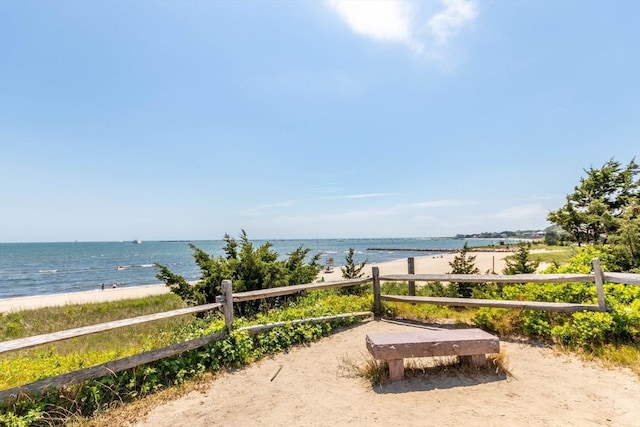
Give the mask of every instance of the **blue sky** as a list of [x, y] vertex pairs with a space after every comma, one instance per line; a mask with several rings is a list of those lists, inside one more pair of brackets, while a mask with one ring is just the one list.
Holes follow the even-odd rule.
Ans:
[[4, 1], [0, 3], [0, 241], [216, 239], [244, 228], [251, 238], [414, 237], [546, 227], [546, 213], [561, 206], [588, 166], [599, 167], [612, 157], [624, 163], [640, 155], [640, 1], [353, 1]]

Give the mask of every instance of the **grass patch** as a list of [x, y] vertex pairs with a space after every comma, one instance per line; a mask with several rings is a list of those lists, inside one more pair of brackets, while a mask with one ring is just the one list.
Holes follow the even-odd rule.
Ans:
[[608, 344], [595, 347], [588, 351], [581, 349], [564, 349], [566, 352], [572, 350], [583, 359], [600, 363], [607, 367], [627, 367], [640, 378], [640, 344], [635, 343], [631, 344], [622, 344], [618, 345]]
[[50, 307], [6, 313], [0, 313], [0, 341], [11, 340], [35, 335], [44, 334], [101, 323], [178, 309], [185, 306], [182, 300], [175, 294], [164, 294], [166, 295], [153, 296], [142, 298], [99, 303], [69, 305], [57, 307]]
[[[567, 263], [577, 254], [574, 248], [569, 246], [552, 246], [542, 252], [530, 252], [529, 258], [534, 261], [554, 264], [559, 265]], [[534, 247], [533, 249], [536, 250], [540, 248]]]
[[[501, 349], [500, 353], [488, 355], [486, 364], [479, 366], [472, 365], [460, 362], [457, 357], [434, 357], [405, 360], [405, 379], [437, 377], [438, 376], [451, 376], [471, 378], [486, 376], [505, 378], [511, 375], [508, 365], [508, 359], [505, 351]], [[386, 361], [376, 360], [369, 355], [359, 362], [346, 358], [342, 358], [341, 365], [343, 373], [364, 378], [375, 387], [389, 383], [388, 365]]]
[[[175, 343], [180, 342], [183, 338], [176, 332], [185, 328], [195, 320], [193, 314], [141, 324], [71, 339], [19, 351], [11, 352], [0, 355], [0, 389], [7, 389], [64, 373], [96, 365]], [[0, 341], [8, 340], [55, 332], [68, 329], [177, 309], [185, 306], [180, 298], [172, 294], [144, 298], [101, 303], [52, 307], [4, 314], [0, 316]]]

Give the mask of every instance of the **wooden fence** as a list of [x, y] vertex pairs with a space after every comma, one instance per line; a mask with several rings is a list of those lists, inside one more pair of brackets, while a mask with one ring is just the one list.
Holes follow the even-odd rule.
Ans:
[[[359, 312], [244, 327], [240, 329], [252, 334], [288, 324], [323, 322], [349, 317], [367, 317], [382, 314], [382, 301], [474, 307], [495, 307], [573, 312], [578, 311], [606, 311], [603, 282], [640, 285], [640, 274], [602, 272], [598, 260], [593, 260], [593, 274], [541, 274], [499, 275], [414, 274], [414, 258], [408, 258], [408, 274], [380, 275], [378, 267], [372, 267], [372, 277], [306, 284], [237, 293], [233, 293], [231, 281], [225, 280], [222, 284], [223, 293], [215, 303], [89, 326], [48, 334], [8, 341], [0, 342], [0, 354], [13, 351], [147, 322], [222, 308], [225, 316], [226, 331], [213, 334], [88, 368], [72, 372], [11, 389], [0, 391], [0, 402], [15, 399], [21, 393], [31, 394], [41, 392], [51, 387], [62, 387], [115, 373], [195, 349], [225, 338], [233, 326], [233, 303], [294, 294], [312, 290], [335, 288], [373, 283], [374, 312]], [[598, 305], [527, 301], [517, 301], [459, 298], [425, 297], [415, 296], [415, 283], [427, 281], [481, 283], [534, 283], [595, 282], [598, 298]], [[382, 281], [407, 281], [409, 288], [409, 296], [380, 294]]]
[[[206, 336], [91, 367], [42, 380], [18, 387], [0, 391], [0, 401], [13, 401], [21, 394], [35, 394], [52, 387], [60, 388], [88, 380], [112, 374], [195, 349], [226, 338], [231, 330], [233, 321], [233, 303], [293, 294], [313, 290], [343, 287], [371, 283], [371, 278], [364, 278], [307, 284], [236, 293], [232, 293], [230, 280], [223, 281], [223, 294], [216, 303], [204, 305], [94, 325], [14, 340], [0, 342], [0, 354], [73, 338], [162, 319], [223, 308], [225, 313], [226, 331]], [[256, 334], [269, 329], [290, 324], [327, 322], [350, 317], [364, 318], [373, 316], [372, 312], [357, 312], [335, 315], [243, 327], [238, 330], [245, 330], [250, 334]]]
[[[489, 274], [485, 275], [447, 274], [413, 274], [414, 268], [414, 259], [408, 258], [408, 274], [380, 275], [378, 267], [373, 267], [372, 272], [374, 299], [374, 312], [377, 316], [382, 313], [382, 301], [470, 307], [489, 307], [569, 312], [584, 311], [606, 311], [605, 298], [603, 283], [607, 282], [634, 285], [640, 285], [640, 274], [620, 273], [607, 273], [602, 271], [598, 259], [593, 259], [593, 274], [527, 274], [505, 275]], [[595, 283], [597, 296], [598, 304], [582, 304], [530, 301], [497, 300], [485, 299], [434, 297], [415, 296], [415, 281], [431, 282], [497, 283], [561, 283], [565, 282], [574, 283]], [[409, 296], [381, 294], [381, 281], [406, 281], [409, 286]]]

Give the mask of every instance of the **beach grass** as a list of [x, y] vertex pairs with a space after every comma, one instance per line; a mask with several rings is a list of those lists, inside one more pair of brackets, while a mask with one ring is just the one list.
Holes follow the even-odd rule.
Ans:
[[[404, 363], [405, 371], [405, 378], [409, 379], [416, 378], [429, 378], [431, 382], [438, 376], [459, 376], [471, 378], [486, 375], [507, 377], [511, 375], [508, 364], [508, 359], [503, 349], [499, 353], [488, 355], [486, 363], [479, 366], [471, 365], [461, 362], [458, 357], [452, 356], [421, 358], [406, 359]], [[370, 355], [365, 355], [364, 360], [358, 361], [345, 357], [341, 359], [341, 370], [346, 374], [367, 379], [375, 387], [382, 386], [389, 383], [388, 362], [381, 360], [376, 360]]]
[[[0, 390], [31, 382], [43, 378], [95, 365], [174, 343], [178, 339], [174, 331], [194, 321], [194, 315], [186, 315], [75, 338], [50, 344], [0, 355]], [[182, 308], [185, 304], [174, 293], [143, 298], [101, 303], [73, 305], [45, 308], [0, 314], [0, 341], [4, 341], [60, 331], [69, 329]]]
[[10, 340], [49, 333], [112, 321], [124, 319], [183, 308], [185, 303], [175, 294], [161, 295], [135, 299], [126, 299], [109, 302], [84, 304], [68, 305], [4, 313], [0, 313], [0, 341]]
[[547, 263], [553, 263], [559, 265], [567, 263], [576, 255], [576, 251], [574, 247], [568, 246], [551, 246], [544, 248], [546, 250], [539, 252], [531, 252], [530, 255], [531, 260], [536, 261]]

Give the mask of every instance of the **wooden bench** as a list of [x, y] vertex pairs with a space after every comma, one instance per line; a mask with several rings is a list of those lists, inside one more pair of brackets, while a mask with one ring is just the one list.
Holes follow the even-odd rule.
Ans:
[[388, 361], [390, 381], [396, 381], [404, 378], [404, 359], [409, 358], [442, 356], [458, 356], [463, 363], [469, 363], [475, 365], [481, 365], [486, 363], [486, 354], [493, 353], [500, 353], [499, 338], [479, 329], [455, 329], [453, 330], [427, 330], [404, 332], [378, 333], [371, 333], [366, 335], [366, 344], [369, 351], [376, 360]]

